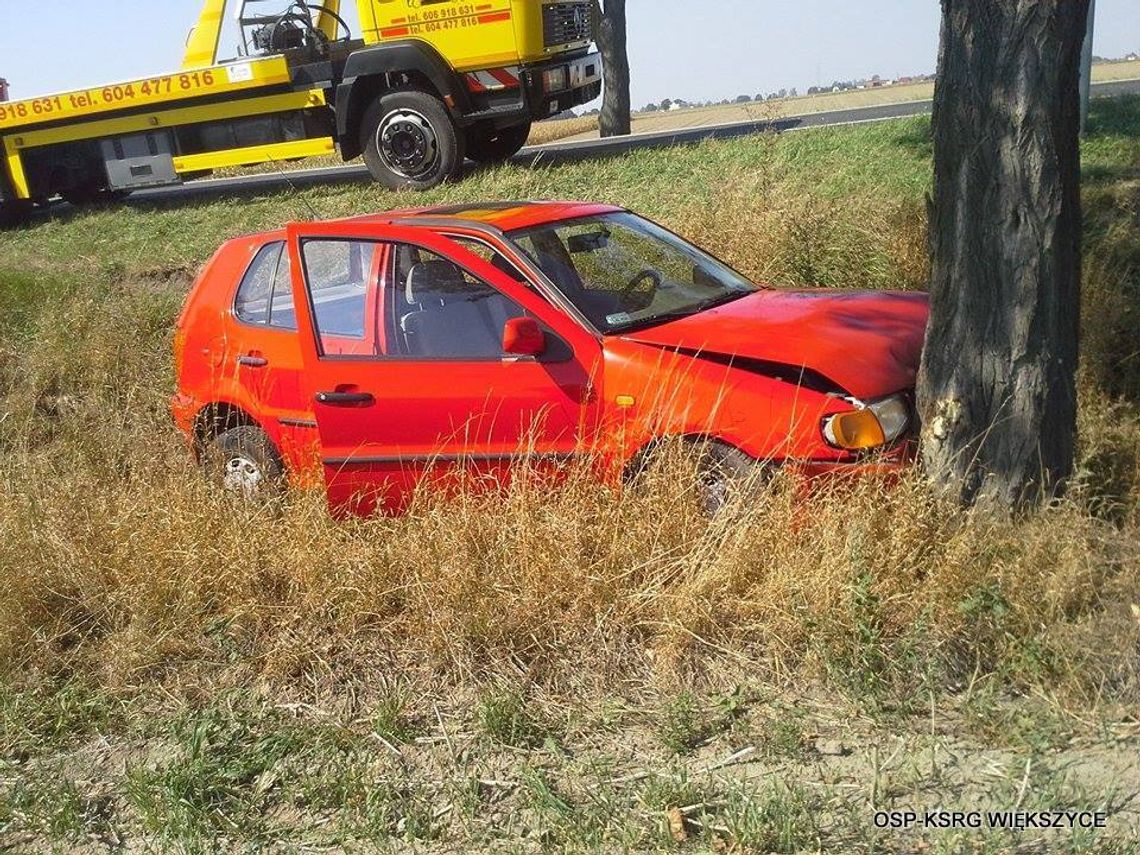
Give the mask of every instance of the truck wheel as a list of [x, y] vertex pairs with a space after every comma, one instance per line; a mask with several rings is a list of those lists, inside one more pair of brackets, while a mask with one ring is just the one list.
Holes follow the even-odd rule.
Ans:
[[25, 221], [31, 209], [31, 205], [20, 202], [0, 202], [0, 229], [15, 227]]
[[129, 195], [129, 191], [119, 191], [102, 188], [73, 188], [61, 193], [61, 198], [66, 202], [76, 208], [89, 207], [98, 207], [113, 204], [123, 200]]
[[364, 161], [374, 179], [390, 189], [427, 190], [460, 176], [464, 159], [464, 141], [445, 105], [435, 97], [417, 89], [403, 88], [383, 94], [372, 103], [363, 118], [361, 143]]
[[494, 136], [476, 135], [469, 137], [467, 147], [467, 156], [474, 161], [486, 164], [502, 163], [510, 159], [524, 147], [531, 131], [531, 122], [521, 124], [496, 131]]
[[211, 482], [240, 499], [256, 501], [269, 499], [281, 494], [284, 487], [284, 467], [277, 451], [269, 437], [259, 427], [241, 426], [223, 432], [208, 445], [202, 456], [203, 466]]

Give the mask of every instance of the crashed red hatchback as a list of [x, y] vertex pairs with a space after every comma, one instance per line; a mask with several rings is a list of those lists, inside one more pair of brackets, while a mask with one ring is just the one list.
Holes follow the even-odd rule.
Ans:
[[912, 398], [929, 305], [924, 294], [775, 289], [756, 285], [692, 244], [634, 213], [608, 205], [576, 203], [499, 203], [398, 212], [334, 222], [298, 225], [227, 242], [202, 271], [179, 320], [175, 348], [178, 388], [173, 404], [175, 420], [224, 486], [249, 495], [284, 481], [324, 481], [335, 509], [399, 511], [422, 479], [463, 471], [505, 480], [520, 457], [557, 463], [587, 454], [604, 477], [621, 478], [668, 440], [692, 440], [710, 480], [738, 477], [756, 465], [791, 465], [812, 474], [909, 463], [916, 422]]

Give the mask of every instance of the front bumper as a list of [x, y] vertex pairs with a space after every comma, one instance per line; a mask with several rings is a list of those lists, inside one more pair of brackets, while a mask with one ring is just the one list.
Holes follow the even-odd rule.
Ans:
[[602, 81], [602, 63], [600, 53], [593, 52], [573, 58], [563, 58], [527, 67], [524, 73], [524, 85], [532, 117], [537, 120], [547, 118], [594, 100], [601, 95]]
[[908, 440], [899, 442], [884, 451], [845, 461], [831, 460], [788, 460], [782, 466], [809, 481], [829, 482], [838, 480], [898, 477], [915, 466], [917, 458], [917, 444]]

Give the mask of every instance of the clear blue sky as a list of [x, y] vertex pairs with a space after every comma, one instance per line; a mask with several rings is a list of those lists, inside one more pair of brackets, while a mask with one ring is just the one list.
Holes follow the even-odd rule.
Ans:
[[[932, 0], [717, 0], [628, 0], [634, 105], [665, 99], [712, 100], [771, 91], [880, 74], [886, 77], [935, 71], [940, 5]], [[17, 98], [171, 71], [178, 65], [186, 36], [200, 9], [200, 0], [112, 0], [103, 4], [76, 0], [0, 0], [5, 15], [0, 32], [0, 77], [7, 77]], [[1140, 0], [1098, 0], [1095, 50], [1098, 55], [1117, 56], [1140, 50]], [[228, 33], [222, 46], [233, 49], [237, 37]], [[349, 18], [355, 19], [355, 3], [348, 0]]]

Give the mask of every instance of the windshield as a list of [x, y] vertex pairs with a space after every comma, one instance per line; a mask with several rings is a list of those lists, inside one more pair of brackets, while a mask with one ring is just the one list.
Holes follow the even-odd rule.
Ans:
[[597, 328], [606, 333], [617, 333], [650, 326], [695, 313], [755, 292], [757, 287], [714, 258], [653, 223], [631, 213], [623, 212], [554, 223], [510, 233], [511, 239]]

